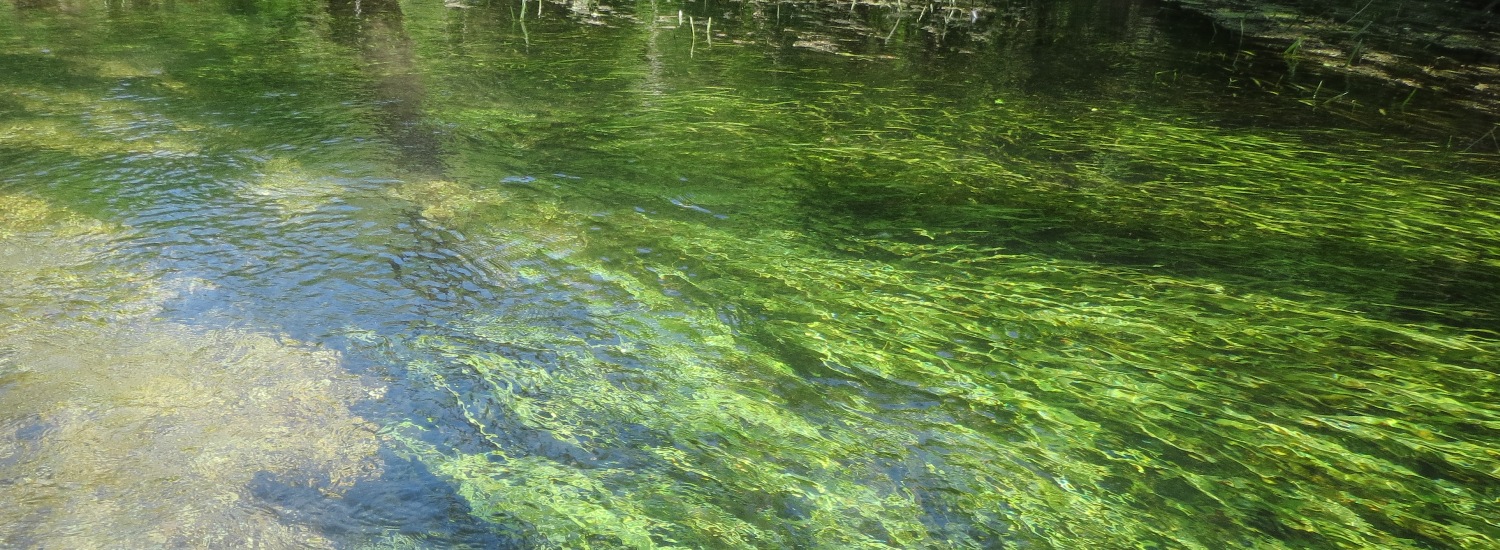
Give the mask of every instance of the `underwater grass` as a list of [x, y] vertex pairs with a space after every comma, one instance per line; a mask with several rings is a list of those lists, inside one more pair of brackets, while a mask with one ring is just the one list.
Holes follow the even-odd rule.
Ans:
[[[650, 36], [612, 28], [594, 36], [618, 55], [593, 57], [584, 33], [533, 36], [541, 61], [483, 42], [502, 34], [475, 22], [450, 41], [419, 34], [415, 49], [431, 63], [426, 124], [450, 135], [443, 176], [391, 190], [422, 222], [464, 236], [442, 245], [497, 280], [496, 304], [402, 346], [412, 379], [444, 396], [460, 425], [421, 419], [392, 423], [391, 438], [464, 497], [475, 516], [543, 547], [1048, 547], [1481, 548], [1496, 545], [1500, 468], [1494, 321], [1495, 180], [1478, 161], [1367, 134], [1236, 128], [1188, 119], [1174, 111], [986, 94], [939, 98], [911, 81], [832, 84], [826, 71], [792, 72], [766, 85], [766, 61], [722, 43], [690, 70], [653, 72], [638, 59]], [[81, 158], [152, 151], [190, 155], [194, 144], [127, 147], [100, 137], [113, 128], [211, 132], [205, 143], [301, 143], [278, 125], [220, 127], [115, 101], [95, 110], [97, 127], [16, 118], [0, 130], [13, 159], [37, 150]], [[259, 60], [169, 67], [170, 79], [123, 62], [93, 72], [153, 87], [155, 96], [202, 105], [278, 106], [295, 100], [263, 93], [307, 86], [322, 42], [307, 39], [268, 76]], [[287, 154], [245, 160], [262, 171], [225, 191], [296, 217], [338, 193], [332, 167]], [[313, 100], [297, 109], [263, 111], [321, 138], [333, 127], [373, 134], [369, 123]], [[413, 27], [451, 22], [440, 3], [407, 4]], [[31, 87], [10, 87], [21, 110], [40, 111], [49, 96]], [[271, 86], [209, 94], [245, 79]], [[456, 70], [479, 61], [505, 71]], [[690, 46], [658, 37], [667, 54]], [[15, 227], [35, 222], [22, 207]], [[226, 30], [227, 44], [249, 31]]]
[[[1397, 310], [1394, 315], [1494, 329], [1497, 319], [1484, 305], [1500, 292], [1493, 251], [1500, 248], [1496, 226], [1498, 182], [1487, 165], [1447, 151], [1360, 134], [1219, 128], [1156, 112], [1116, 106], [1043, 108], [1016, 101], [976, 111], [950, 112], [931, 107], [926, 128], [897, 124], [885, 128], [840, 124], [837, 146], [809, 142], [804, 164], [811, 185], [806, 204], [846, 217], [848, 230], [872, 232], [918, 228], [947, 230], [968, 242], [1088, 260], [1106, 260], [1167, 269], [1169, 273], [1220, 278], [1225, 283], [1264, 291], [1291, 286], [1363, 296], [1368, 309]], [[911, 115], [891, 108], [887, 120]]]
[[1232, 127], [1118, 101], [1023, 97], [974, 89], [955, 99], [902, 79], [832, 84], [824, 71], [781, 71], [768, 80], [765, 64], [721, 52], [681, 73], [645, 70], [635, 54], [680, 47], [645, 32], [610, 34], [623, 53], [609, 74], [573, 77], [577, 91], [539, 108], [520, 93], [557, 80], [545, 59], [505, 63], [512, 86], [432, 82], [450, 101], [429, 106], [456, 136], [444, 181], [410, 183], [395, 192], [430, 221], [468, 235], [461, 252], [505, 275], [507, 303], [415, 346], [410, 375], [447, 395], [467, 427], [408, 422], [393, 430], [407, 452], [453, 483], [479, 516], [553, 547], [1048, 547], [1481, 548], [1496, 545], [1500, 465], [1494, 330], [1496, 181], [1486, 160], [1361, 132]]
[[[1008, 539], [1052, 545], [1213, 547], [1226, 541], [1265, 547], [1481, 547], [1493, 542], [1497, 474], [1494, 339], [1373, 319], [1316, 295], [1300, 300], [1229, 291], [1215, 283], [1035, 256], [873, 239], [865, 243], [907, 260], [869, 260], [833, 253], [802, 233], [770, 230], [750, 235], [634, 212], [586, 217], [620, 241], [601, 247], [651, 246], [651, 254], [609, 263], [552, 240], [519, 247], [520, 231], [547, 232], [572, 222], [558, 203], [488, 190], [491, 199], [529, 205], [464, 225], [469, 234], [503, 236], [517, 261], [548, 250], [556, 269], [534, 270], [576, 290], [564, 305], [521, 307], [474, 319], [465, 337], [426, 342], [447, 361], [418, 361], [412, 369], [452, 394], [491, 450], [477, 454], [445, 450], [420, 433], [404, 436], [410, 450], [456, 483], [480, 516], [527, 525], [556, 545], [907, 546], [984, 546]], [[588, 315], [549, 314], [556, 307], [583, 309]], [[518, 216], [517, 211], [549, 212], [546, 217]]]

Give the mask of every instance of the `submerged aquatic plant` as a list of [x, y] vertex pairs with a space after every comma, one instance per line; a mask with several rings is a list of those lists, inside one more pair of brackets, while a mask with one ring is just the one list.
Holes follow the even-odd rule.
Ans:
[[[1500, 457], [1491, 448], [1500, 413], [1493, 405], [1495, 340], [1481, 335], [1389, 322], [1343, 308], [1334, 296], [1312, 294], [1295, 299], [1231, 290], [1215, 282], [959, 245], [874, 237], [850, 241], [882, 255], [852, 257], [795, 231], [710, 228], [701, 222], [629, 212], [590, 216], [550, 200], [498, 191], [484, 193], [533, 205], [464, 225], [468, 234], [506, 240], [498, 264], [535, 262], [534, 253], [561, 250], [530, 284], [571, 289], [561, 301], [518, 306], [460, 327], [461, 336], [425, 340], [442, 361], [417, 361], [412, 371], [450, 394], [479, 438], [477, 450], [445, 449], [413, 424], [403, 438], [411, 452], [455, 482], [480, 516], [533, 529], [538, 537], [560, 545], [969, 546], [1028, 540], [1057, 546], [1162, 544], [1208, 548], [1227, 540], [1264, 547], [1341, 546], [1417, 547], [1423, 539], [1469, 548], [1496, 538], [1486, 521]], [[538, 240], [580, 221], [604, 227], [608, 245], [584, 234], [563, 250]], [[651, 252], [628, 260], [598, 258], [632, 245]], [[447, 198], [425, 195], [438, 209]]]
[[[573, 95], [543, 109], [459, 83], [432, 114], [457, 128], [446, 182], [411, 183], [396, 192], [430, 220], [468, 236], [458, 253], [503, 274], [504, 305], [419, 342], [409, 374], [445, 395], [463, 425], [409, 421], [394, 431], [408, 452], [454, 483], [478, 516], [552, 546], [645, 547], [1038, 547], [1480, 548], [1496, 544], [1500, 469], [1496, 318], [1485, 306], [1495, 294], [1496, 181], [1486, 160], [1361, 133], [1241, 128], [1105, 100], [945, 97], [912, 82], [829, 83], [816, 71], [780, 73], [771, 85], [752, 69], [728, 64], [717, 73], [738, 88], [674, 84], [669, 77], [623, 61], [614, 72], [580, 71]], [[491, 125], [529, 136], [524, 143], [478, 130]]]
[[[1500, 414], [1495, 366], [1496, 181], [1488, 161], [1361, 133], [1242, 128], [1102, 99], [1037, 98], [979, 87], [961, 94], [875, 66], [856, 83], [827, 82], [829, 65], [787, 70], [725, 41], [690, 67], [662, 65], [675, 46], [660, 35], [599, 28], [604, 47], [538, 25], [505, 48], [481, 22], [429, 2], [404, 5], [417, 55], [431, 58], [426, 127], [446, 130], [440, 179], [411, 176], [382, 200], [405, 212], [362, 219], [442, 234], [408, 256], [358, 258], [412, 272], [424, 261], [457, 265], [415, 285], [457, 287], [487, 299], [421, 301], [459, 322], [394, 334], [368, 330], [367, 340], [396, 339], [408, 379], [441, 404], [388, 424], [396, 446], [451, 484], [477, 518], [543, 547], [634, 547], [1483, 548], [1500, 544]], [[101, 397], [194, 414], [118, 412], [111, 420], [195, 431], [206, 424], [236, 426], [281, 452], [226, 436], [217, 458], [190, 465], [235, 488], [258, 472], [326, 471], [335, 490], [366, 473], [373, 438], [346, 408], [362, 389], [333, 371], [330, 352], [233, 332], [207, 332], [135, 317], [138, 336], [75, 326], [51, 332], [92, 350], [139, 349], [121, 393]], [[326, 73], [347, 75], [349, 63], [319, 64], [320, 42], [302, 36], [297, 57], [268, 72], [257, 56], [225, 54], [222, 64], [183, 60], [170, 72], [228, 95], [205, 103], [321, 122], [289, 125], [201, 126], [266, 151], [310, 146], [297, 154], [220, 159], [262, 168], [262, 178], [202, 189], [294, 217], [327, 211], [325, 197], [345, 198], [333, 163], [304, 161], [332, 129], [378, 133], [355, 114], [237, 84], [275, 82], [296, 90]], [[4, 126], [8, 160], [138, 153], [97, 130], [39, 115]], [[174, 129], [139, 104], [181, 105], [177, 80], [129, 74], [158, 86], [147, 101], [115, 100], [94, 111], [102, 128]], [[55, 281], [84, 259], [32, 277], [4, 265], [0, 298], [40, 309], [52, 303], [16, 289], [83, 294]], [[41, 422], [96, 439], [53, 378]], [[283, 377], [203, 370], [198, 358], [296, 364]], [[18, 234], [53, 215], [26, 202], [0, 216], [0, 231]], [[181, 465], [181, 440], [170, 437], [130, 447]], [[47, 349], [0, 346], [0, 374], [18, 377], [13, 357], [48, 356]], [[200, 518], [240, 513], [228, 489]], [[161, 142], [162, 158], [214, 149]], [[23, 308], [0, 310], [5, 319], [48, 319]], [[224, 533], [194, 525], [183, 531], [203, 542]], [[84, 196], [94, 183], [66, 180], [59, 187]], [[301, 420], [334, 430], [313, 442]], [[112, 206], [155, 198], [122, 191]], [[656, 66], [640, 63], [647, 44], [657, 44]], [[279, 541], [306, 542], [266, 522]], [[196, 495], [200, 484], [163, 484]]]

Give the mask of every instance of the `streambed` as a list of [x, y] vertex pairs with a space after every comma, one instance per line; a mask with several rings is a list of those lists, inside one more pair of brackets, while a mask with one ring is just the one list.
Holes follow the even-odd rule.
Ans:
[[1358, 81], [1316, 100], [1243, 84], [1269, 75], [1237, 72], [1240, 50], [1187, 14], [1149, 3], [889, 6], [774, 3], [329, 3], [0, 4], [0, 451], [0, 546], [427, 547], [1486, 548], [1500, 540], [1500, 406], [1500, 347], [1500, 179], [1484, 137], [1494, 121]]

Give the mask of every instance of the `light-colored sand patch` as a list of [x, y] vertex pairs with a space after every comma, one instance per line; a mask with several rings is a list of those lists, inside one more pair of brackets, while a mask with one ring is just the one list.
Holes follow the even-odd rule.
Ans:
[[359, 479], [379, 474], [375, 426], [352, 413], [349, 407], [379, 391], [342, 370], [338, 353], [256, 331], [202, 329], [152, 318], [165, 291], [154, 290], [150, 279], [111, 267], [103, 246], [107, 226], [80, 224], [75, 216], [51, 212], [34, 200], [0, 196], [17, 208], [0, 219], [0, 280], [0, 358], [0, 547], [111, 548], [327, 547], [332, 543], [305, 526], [283, 524], [273, 512], [253, 503], [246, 489], [257, 474], [315, 487], [334, 498]]

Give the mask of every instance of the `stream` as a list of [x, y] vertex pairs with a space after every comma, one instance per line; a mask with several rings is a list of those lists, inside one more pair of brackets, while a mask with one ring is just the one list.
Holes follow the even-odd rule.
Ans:
[[1153, 1], [849, 2], [383, 0], [0, 0], [0, 548], [1496, 548], [1500, 537], [1500, 117], [1449, 95], [1296, 63], [1289, 52], [1257, 46], [1189, 10]]

